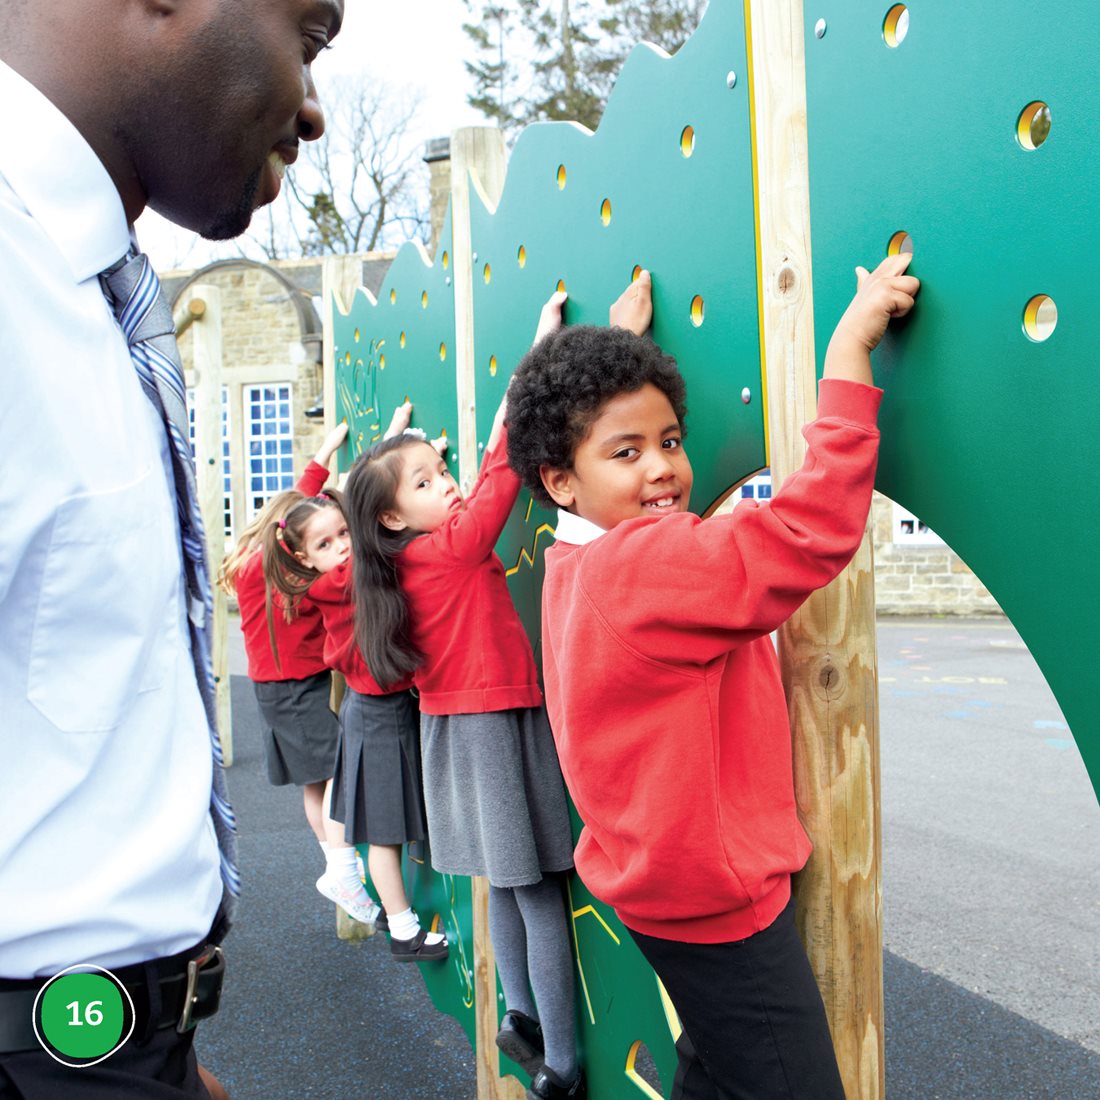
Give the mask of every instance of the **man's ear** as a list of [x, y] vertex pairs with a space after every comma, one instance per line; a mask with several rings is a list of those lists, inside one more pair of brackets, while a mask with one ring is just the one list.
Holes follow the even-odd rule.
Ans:
[[572, 484], [573, 475], [570, 470], [541, 465], [539, 470], [541, 480], [546, 491], [559, 507], [568, 508], [574, 503], [575, 495]]
[[398, 514], [388, 509], [380, 514], [380, 522], [388, 529], [395, 532], [399, 532], [407, 529], [408, 525]]

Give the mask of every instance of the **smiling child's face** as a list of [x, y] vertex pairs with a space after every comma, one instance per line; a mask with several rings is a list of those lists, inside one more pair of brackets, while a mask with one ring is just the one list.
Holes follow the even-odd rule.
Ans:
[[543, 484], [558, 505], [607, 530], [626, 520], [643, 516], [664, 516], [688, 510], [693, 477], [691, 466], [682, 443], [682, 432], [675, 413], [665, 393], [649, 382], [637, 391], [619, 393], [604, 406], [576, 450], [572, 470], [542, 469]]

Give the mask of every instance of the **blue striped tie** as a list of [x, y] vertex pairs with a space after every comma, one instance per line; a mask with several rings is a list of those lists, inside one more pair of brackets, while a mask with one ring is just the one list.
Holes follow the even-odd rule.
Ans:
[[190, 449], [183, 371], [177, 348], [171, 311], [162, 294], [157, 276], [144, 253], [125, 257], [100, 276], [102, 287], [126, 338], [131, 357], [145, 393], [162, 418], [168, 434], [182, 549], [182, 566], [189, 607], [189, 620], [194, 666], [205, 709], [214, 762], [210, 809], [221, 855], [221, 874], [226, 890], [223, 906], [227, 917], [232, 918], [233, 900], [240, 895], [240, 879], [236, 861], [236, 821], [228, 799], [222, 751], [216, 728], [216, 703], [209, 630], [212, 617], [212, 600], [205, 555], [205, 536], [198, 504], [194, 465]]

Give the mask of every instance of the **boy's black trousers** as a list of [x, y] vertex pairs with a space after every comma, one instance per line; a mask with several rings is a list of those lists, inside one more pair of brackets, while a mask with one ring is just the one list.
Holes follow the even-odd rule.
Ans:
[[677, 1044], [679, 1063], [671, 1100], [844, 1100], [844, 1093], [830, 1036], [824, 1006], [803, 947], [794, 928], [793, 898], [772, 925], [744, 940], [715, 944], [695, 944], [656, 938], [631, 931], [631, 935], [663, 983], [685, 1030]]

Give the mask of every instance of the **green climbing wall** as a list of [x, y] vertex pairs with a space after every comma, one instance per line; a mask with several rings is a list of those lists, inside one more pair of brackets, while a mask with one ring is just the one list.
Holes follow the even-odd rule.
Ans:
[[[818, 334], [828, 333], [852, 291], [852, 262], [874, 263], [897, 232], [913, 239], [912, 272], [923, 280], [920, 301], [910, 321], [888, 335], [876, 357], [876, 379], [885, 389], [878, 489], [920, 517], [960, 555], [988, 587], [1026, 641], [1062, 707], [1096, 787], [1100, 790], [1100, 727], [1093, 696], [1100, 587], [1094, 570], [1098, 488], [1100, 377], [1094, 367], [1100, 332], [1094, 280], [1080, 273], [1100, 242], [1100, 151], [1096, 131], [1097, 79], [1092, 38], [1081, 32], [1096, 16], [1085, 0], [1068, 0], [1047, 13], [1023, 2], [909, 5], [907, 35], [894, 47], [892, 4], [862, 0], [820, 0], [806, 6], [806, 53], [815, 321]], [[1025, 330], [1026, 306], [1039, 295], [1052, 299], [1058, 323], [1046, 339], [1032, 339]], [[1051, 124], [1045, 142], [1043, 113], [1030, 128], [1028, 107], [1047, 104]], [[1038, 337], [1049, 329], [1047, 305], [1039, 314]]]
[[[1076, 0], [1038, 27], [1034, 8], [1021, 3], [915, 6], [905, 40], [895, 46], [898, 5], [860, 0], [822, 0], [805, 8], [815, 317], [819, 355], [853, 291], [853, 264], [875, 265], [896, 237], [910, 235], [923, 290], [913, 320], [891, 331], [876, 356], [876, 378], [886, 388], [879, 487], [941, 534], [981, 577], [1026, 639], [1061, 702], [1095, 783], [1100, 782], [1100, 737], [1085, 702], [1100, 595], [1089, 565], [1090, 522], [1100, 511], [1091, 472], [1100, 446], [1092, 429], [1100, 386], [1090, 365], [1100, 314], [1086, 302], [1091, 283], [1076, 272], [1097, 239], [1098, 153], [1090, 125], [1088, 9]], [[688, 448], [696, 473], [693, 507], [703, 512], [766, 463], [760, 345], [751, 100], [744, 6], [736, 0], [713, 0], [698, 32], [671, 60], [639, 46], [624, 68], [597, 134], [566, 124], [533, 125], [518, 139], [498, 209], [489, 213], [472, 194], [474, 348], [478, 444], [483, 443], [508, 378], [529, 344], [541, 305], [560, 283], [569, 291], [566, 323], [605, 322], [608, 305], [642, 265], [654, 272], [654, 338], [679, 361], [689, 387]], [[450, 220], [433, 263], [410, 245], [396, 259], [376, 303], [362, 292], [336, 327], [338, 395], [353, 428], [345, 461], [382, 433], [393, 407], [407, 395], [415, 402], [414, 425], [458, 439]], [[570, 888], [583, 1053], [594, 1099], [656, 1094], [635, 1072], [635, 1055], [647, 1046], [668, 1095], [674, 1068], [675, 1017], [618, 919], [573, 877]], [[474, 1041], [469, 885], [410, 862], [408, 875], [418, 909], [439, 915], [455, 945], [448, 963], [422, 967], [437, 1006], [458, 1016]], [[554, 518], [523, 494], [497, 547], [536, 652], [542, 561]], [[1053, 334], [1042, 340], [1051, 306], [1027, 308], [1042, 294], [1059, 310]], [[1050, 106], [1050, 137], [1033, 150], [1046, 115], [1028, 106], [1039, 101]]]

